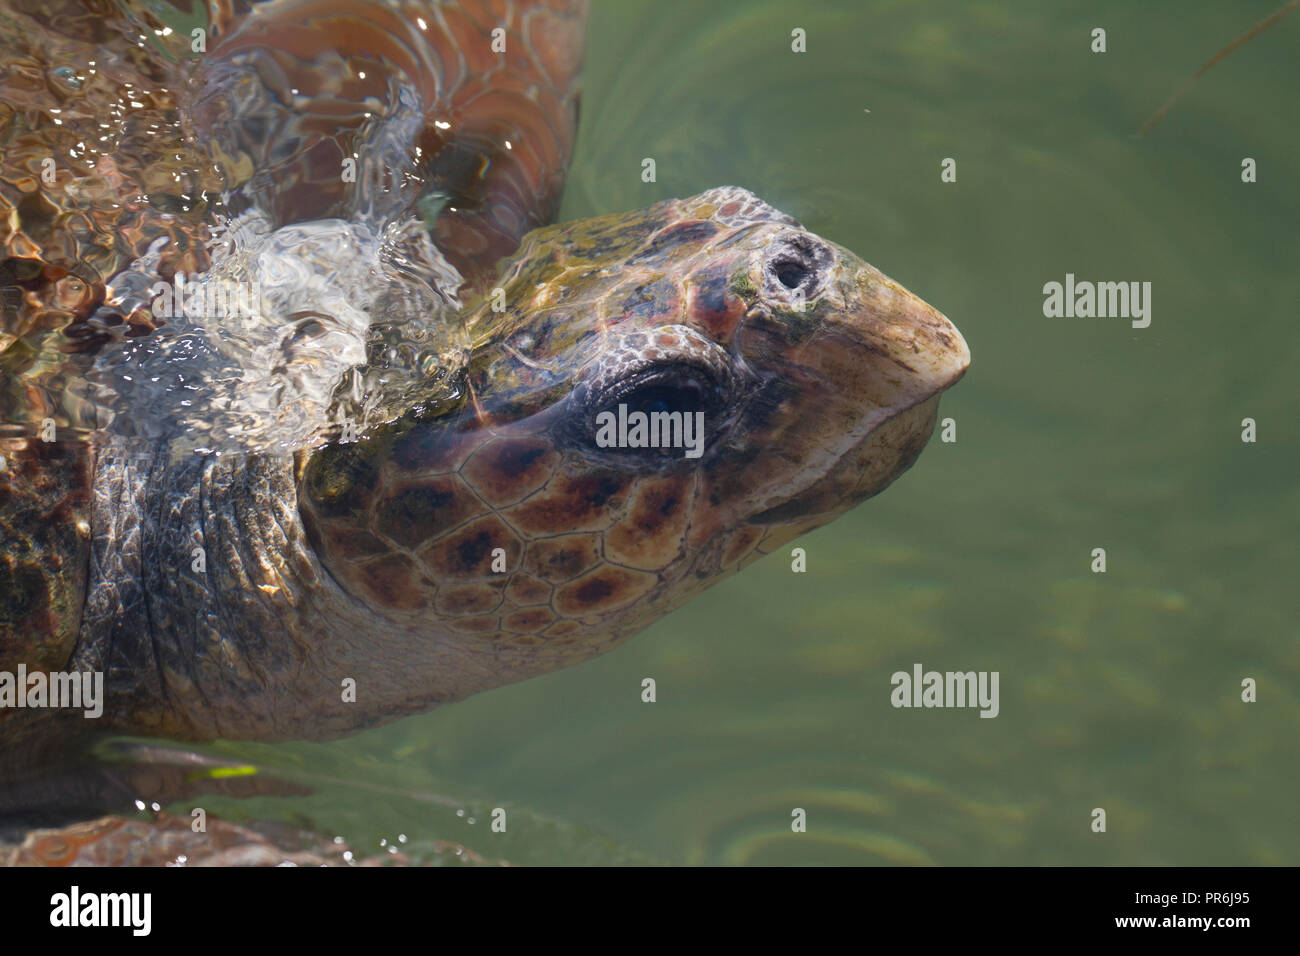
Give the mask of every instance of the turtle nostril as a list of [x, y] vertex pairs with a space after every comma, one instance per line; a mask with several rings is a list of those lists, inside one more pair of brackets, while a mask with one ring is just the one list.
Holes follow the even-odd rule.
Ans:
[[832, 256], [828, 247], [804, 234], [778, 236], [767, 253], [764, 271], [764, 284], [769, 292], [783, 299], [794, 293], [810, 298], [818, 291], [823, 281], [823, 274], [832, 264]]
[[782, 285], [792, 290], [798, 288], [808, 278], [808, 270], [802, 263], [787, 261], [775, 264], [774, 271]]

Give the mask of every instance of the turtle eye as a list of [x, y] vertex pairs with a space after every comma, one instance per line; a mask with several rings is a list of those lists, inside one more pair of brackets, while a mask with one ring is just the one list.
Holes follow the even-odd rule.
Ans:
[[607, 411], [617, 412], [619, 405], [625, 406], [626, 413], [641, 412], [646, 414], [679, 412], [683, 413], [708, 412], [714, 410], [725, 396], [725, 390], [715, 385], [704, 370], [682, 365], [671, 365], [666, 367], [651, 368], [638, 373], [606, 390], [603, 395], [595, 396], [596, 412]]
[[650, 463], [655, 469], [681, 459], [697, 459], [735, 416], [739, 387], [746, 373], [734, 367], [730, 354], [695, 331], [684, 327], [671, 326], [622, 336], [583, 370], [571, 398], [573, 411], [564, 427], [570, 442], [586, 455], [613, 461]]

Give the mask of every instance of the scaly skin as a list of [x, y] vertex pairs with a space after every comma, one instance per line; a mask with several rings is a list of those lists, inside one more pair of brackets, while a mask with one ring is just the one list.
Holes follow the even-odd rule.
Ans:
[[[432, 233], [460, 282], [446, 301], [464, 301], [465, 355], [437, 384], [351, 441], [335, 437], [288, 454], [182, 455], [99, 432], [81, 465], [38, 487], [29, 476], [10, 488], [25, 509], [6, 509], [4, 520], [31, 542], [6, 586], [13, 597], [34, 580], [64, 588], [51, 613], [6, 633], [1, 663], [31, 655], [106, 674], [106, 714], [96, 729], [179, 738], [331, 738], [587, 659], [612, 647], [743, 566], [881, 491], [914, 462], [931, 434], [940, 393], [961, 377], [970, 358], [959, 333], [943, 316], [847, 250], [819, 238], [743, 189], [724, 187], [634, 212], [535, 230], [553, 214], [573, 134], [579, 14], [409, 3], [359, 19], [344, 3], [276, 1], [225, 29], [197, 72], [183, 118], [203, 133], [227, 183], [278, 226], [346, 217], [381, 229], [410, 215], [416, 196], [394, 172], [399, 157], [417, 157], [406, 172], [453, 195]], [[597, 416], [618, 406], [703, 414], [707, 439], [700, 457], [597, 445]], [[485, 32], [508, 21], [513, 52], [505, 63], [481, 52]], [[108, 295], [143, 335], [157, 323], [142, 302]], [[374, 147], [355, 183], [336, 174], [342, 159]], [[309, 64], [321, 50], [341, 49], [349, 67]], [[17, 740], [20, 728], [0, 710], [0, 739]], [[35, 297], [52, 294], [49, 277], [29, 280]], [[119, 257], [141, 256], [148, 228]], [[27, 727], [25, 739], [49, 740], [53, 730]], [[282, 87], [299, 91], [292, 107], [280, 106]], [[372, 104], [398, 86], [378, 120]], [[261, 18], [278, 17], [273, 48]]]

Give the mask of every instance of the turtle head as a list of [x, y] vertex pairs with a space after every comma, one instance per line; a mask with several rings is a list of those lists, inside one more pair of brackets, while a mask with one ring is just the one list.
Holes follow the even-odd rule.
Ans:
[[916, 459], [933, 430], [939, 393], [960, 379], [970, 358], [961, 334], [939, 313], [847, 250], [818, 237], [741, 188], [726, 187], [632, 212], [533, 231], [503, 266], [497, 286], [466, 314], [473, 349], [455, 401], [417, 410], [352, 446], [328, 446], [312, 455], [302, 473], [299, 499], [316, 551], [343, 588], [390, 618], [425, 622], [491, 654], [502, 683], [585, 659], [629, 636], [731, 572], [884, 489]]

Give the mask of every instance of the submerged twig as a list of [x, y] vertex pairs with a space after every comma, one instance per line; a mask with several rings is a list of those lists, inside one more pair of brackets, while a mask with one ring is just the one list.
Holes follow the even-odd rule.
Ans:
[[1197, 79], [1241, 45], [1268, 29], [1293, 9], [1300, 5], [1300, 0], [1290, 0], [1288, 2], [1231, 42], [1198, 69], [1188, 81], [1153, 114], [1136, 134], [1138, 138], [1144, 137], [1183, 96]]

